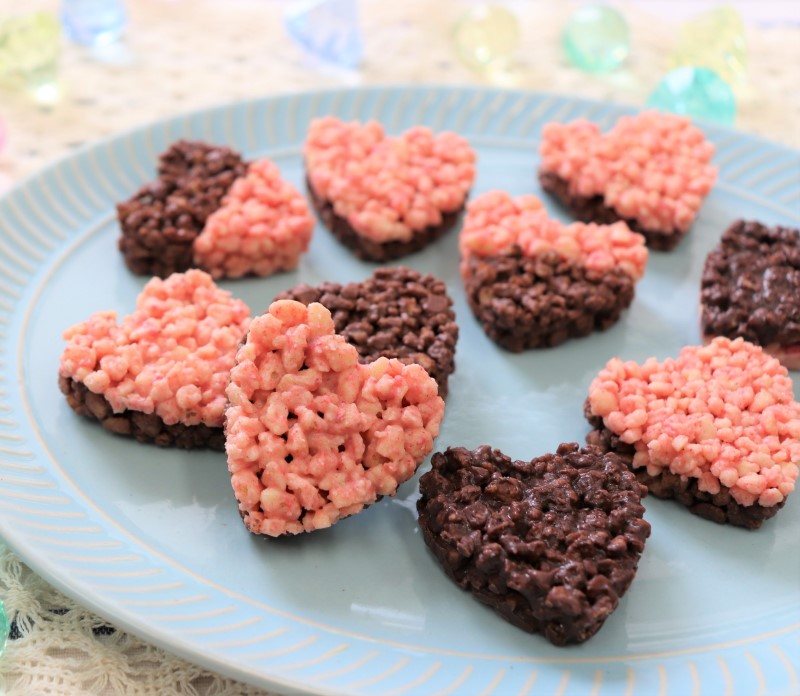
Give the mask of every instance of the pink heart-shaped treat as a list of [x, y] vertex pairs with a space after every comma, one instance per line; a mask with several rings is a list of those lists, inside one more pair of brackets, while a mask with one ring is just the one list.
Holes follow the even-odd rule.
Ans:
[[223, 420], [227, 400], [225, 392], [238, 344], [243, 340], [249, 321], [249, 309], [244, 303], [217, 287], [209, 275], [199, 270], [191, 270], [183, 274], [175, 273], [165, 280], [155, 278], [147, 283], [138, 298], [135, 311], [118, 322], [114, 311], [97, 312], [86, 321], [72, 327], [63, 334], [68, 344], [62, 355], [59, 370], [59, 384], [71, 407], [80, 414], [100, 421], [107, 430], [164, 446], [224, 448]]
[[622, 116], [608, 133], [602, 134], [597, 125], [582, 119], [568, 124], [552, 123], [546, 125], [542, 131], [540, 181], [543, 187], [562, 201], [574, 216], [586, 222], [608, 223], [623, 219], [633, 230], [643, 234], [652, 249], [667, 250], [674, 248], [691, 226], [705, 198], [716, 180], [717, 170], [710, 162], [715, 148], [688, 119], [678, 115], [646, 111], [634, 116]]
[[372, 121], [362, 124], [355, 122], [347, 123], [330, 116], [312, 121], [304, 148], [304, 153], [309, 191], [320, 216], [334, 235], [360, 258], [381, 262], [397, 258], [423, 248], [450, 229], [456, 221], [475, 178], [475, 153], [464, 138], [451, 132], [433, 133], [429, 128], [417, 126], [397, 137], [387, 136], [379, 123]]
[[756, 528], [781, 508], [794, 488], [800, 461], [800, 403], [794, 401], [792, 383], [785, 368], [760, 348], [739, 338], [734, 340], [720, 337], [705, 346], [684, 347], [678, 358], [658, 363], [653, 357], [642, 364], [613, 358], [591, 383], [585, 414], [596, 429], [586, 440], [626, 456], [639, 480], [658, 497], [675, 497], [695, 513], [718, 522]]
[[358, 351], [335, 332], [331, 313], [318, 302], [307, 306], [292, 300], [274, 301], [267, 313], [252, 320], [245, 343], [239, 348], [228, 388], [229, 406], [226, 413], [226, 448], [233, 489], [246, 527], [253, 533], [271, 536], [302, 533], [328, 527], [340, 519], [355, 514], [385, 495], [394, 495], [399, 485], [411, 477], [432, 448], [444, 413], [444, 401], [438, 396], [436, 382], [420, 365], [404, 365], [395, 359], [380, 358], [367, 365], [358, 364]]

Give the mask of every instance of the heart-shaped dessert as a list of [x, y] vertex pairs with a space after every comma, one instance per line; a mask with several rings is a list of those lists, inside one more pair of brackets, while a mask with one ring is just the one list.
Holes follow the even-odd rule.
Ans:
[[303, 196], [290, 184], [282, 179], [276, 166], [266, 158], [247, 164], [232, 150], [199, 142], [179, 141], [160, 157], [157, 181], [143, 187], [128, 201], [118, 204], [117, 209], [122, 235], [118, 242], [127, 265], [134, 273], [163, 277], [192, 268], [202, 268], [215, 278], [251, 275], [263, 276], [295, 268], [301, 254], [307, 250], [314, 227], [314, 219]]
[[361, 282], [352, 282], [345, 285], [329, 282], [313, 287], [303, 284], [282, 293], [275, 299], [293, 299], [307, 305], [317, 301], [331, 311], [336, 332], [357, 348], [360, 362], [369, 363], [380, 357], [396, 358], [405, 364], [419, 364], [437, 381], [440, 396], [445, 397], [447, 393], [448, 377], [455, 369], [454, 357], [458, 333], [458, 327], [445, 284], [431, 275], [425, 275], [406, 267], [378, 268], [371, 277]]
[[253, 533], [274, 536], [300, 533], [325, 528], [375, 502], [381, 496], [394, 495], [399, 485], [412, 476], [431, 449], [444, 413], [444, 401], [438, 396], [436, 382], [418, 365], [407, 365], [382, 357], [367, 365], [359, 364], [357, 350], [334, 332], [332, 314], [318, 302], [307, 306], [292, 300], [274, 301], [267, 313], [252, 320], [245, 343], [239, 348], [227, 392], [230, 403], [226, 413], [226, 448], [233, 489], [246, 527]]
[[704, 342], [708, 342], [716, 336], [741, 337], [760, 346], [790, 370], [800, 370], [800, 230], [779, 226], [771, 228], [754, 221], [739, 220], [732, 224], [722, 237], [717, 247], [707, 255], [701, 283], [701, 323]]
[[791, 378], [778, 360], [764, 353], [762, 349], [740, 338], [732, 340], [720, 336], [707, 345], [685, 347], [677, 358], [659, 363], [654, 357], [642, 364], [613, 358], [591, 383], [585, 413], [595, 429], [586, 440], [626, 458], [639, 479], [656, 497], [675, 498], [696, 514], [714, 521], [755, 529], [779, 511], [794, 488], [800, 461], [800, 403], [794, 401]]
[[687, 118], [673, 114], [646, 111], [634, 116], [622, 116], [608, 133], [602, 134], [596, 124], [582, 119], [567, 124], [551, 123], [544, 126], [540, 148], [541, 162], [539, 177], [543, 188], [558, 198], [576, 218], [587, 222], [608, 223], [623, 219], [631, 229], [643, 234], [651, 248], [661, 250], [673, 249], [690, 228], [705, 198], [716, 180], [717, 170], [710, 162], [715, 148]]
[[644, 272], [648, 255], [642, 236], [632, 232], [621, 222], [606, 226], [578, 223], [567, 225], [549, 217], [538, 198], [529, 195], [513, 198], [505, 192], [489, 191], [470, 202], [460, 236], [461, 272], [470, 306], [487, 335], [505, 349], [516, 352], [531, 348], [554, 346], [572, 337], [585, 336], [595, 330], [605, 330], [618, 320], [622, 312], [633, 300], [635, 284]]
[[646, 492], [619, 457], [590, 446], [581, 449], [574, 443], [560, 445], [557, 452], [528, 461], [513, 461], [498, 450], [483, 445], [473, 451], [453, 447], [432, 456], [432, 469], [420, 478], [419, 524], [425, 541], [452, 580], [515, 625], [530, 632], [538, 632], [557, 645], [583, 642], [598, 632], [632, 582], [650, 530], [640, 499]]
[[453, 226], [464, 204], [475, 177], [475, 153], [464, 138], [450, 132], [435, 134], [428, 128], [415, 127], [396, 137], [387, 136], [380, 124], [374, 121], [345, 123], [330, 115], [311, 122], [304, 150], [308, 188], [313, 202], [324, 223], [336, 237], [362, 259], [383, 262], [401, 257], [425, 247]]
[[222, 451], [224, 447], [223, 421], [226, 404], [225, 390], [238, 345], [243, 339], [249, 323], [249, 308], [243, 303], [217, 287], [209, 275], [196, 269], [182, 274], [174, 274], [165, 280], [155, 278], [147, 283], [138, 298], [135, 311], [118, 322], [114, 311], [97, 312], [86, 321], [72, 327], [63, 334], [68, 343], [61, 357], [59, 369], [59, 384], [70, 405], [77, 413], [99, 421], [109, 431], [159, 445], [186, 448], [208, 447]]

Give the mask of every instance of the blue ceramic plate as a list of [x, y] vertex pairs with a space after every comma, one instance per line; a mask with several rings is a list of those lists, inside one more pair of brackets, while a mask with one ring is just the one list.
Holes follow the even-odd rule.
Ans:
[[[648, 499], [647, 516], [653, 528], [634, 584], [599, 634], [583, 645], [562, 649], [510, 626], [447, 580], [421, 540], [415, 519], [416, 480], [403, 485], [398, 496], [318, 534], [268, 543], [245, 532], [230, 488], [224, 455], [159, 450], [113, 436], [70, 411], [55, 382], [64, 329], [99, 309], [129, 313], [146, 279], [129, 274], [117, 252], [114, 205], [153, 177], [156, 155], [181, 136], [228, 144], [251, 157], [269, 155], [296, 186], [302, 186], [301, 146], [310, 118], [319, 115], [381, 120], [392, 134], [418, 123], [465, 134], [479, 154], [476, 194], [491, 188], [537, 193], [537, 145], [543, 123], [587, 117], [607, 128], [626, 108], [536, 93], [421, 87], [307, 93], [238, 103], [157, 123], [90, 146], [44, 170], [0, 200], [0, 530], [20, 556], [57, 587], [124, 628], [194, 662], [264, 687], [316, 693], [609, 695], [796, 694], [800, 683], [800, 493], [758, 532], [714, 525], [667, 501]], [[632, 307], [612, 330], [552, 349], [511, 356], [488, 341], [469, 312], [458, 274], [456, 232], [405, 262], [447, 280], [462, 330], [439, 447], [490, 443], [516, 458], [532, 458], [587, 434], [581, 406], [592, 377], [612, 355], [638, 360], [675, 355], [683, 345], [698, 343], [698, 282], [704, 258], [728, 223], [741, 216], [769, 223], [800, 224], [800, 154], [733, 131], [708, 127], [722, 175], [690, 234], [674, 253], [654, 253]], [[222, 284], [259, 313], [279, 291], [298, 282], [363, 280], [375, 267], [355, 260], [320, 227], [296, 273]], [[564, 216], [548, 198], [552, 214]]]

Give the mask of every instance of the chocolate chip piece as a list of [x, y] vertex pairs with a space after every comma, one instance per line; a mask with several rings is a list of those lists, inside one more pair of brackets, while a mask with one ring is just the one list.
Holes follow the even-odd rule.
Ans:
[[[556, 645], [583, 642], [596, 633], [614, 610], [633, 579], [651, 526], [644, 519], [641, 498], [645, 491], [618, 456], [590, 446], [581, 449], [575, 442], [561, 445], [556, 452], [528, 461], [515, 461], [486, 445], [473, 450], [453, 447], [432, 456], [431, 470], [420, 478], [419, 523], [423, 538], [450, 578], [516, 626], [543, 635]], [[594, 501], [601, 490], [610, 500], [609, 509], [599, 509]]]

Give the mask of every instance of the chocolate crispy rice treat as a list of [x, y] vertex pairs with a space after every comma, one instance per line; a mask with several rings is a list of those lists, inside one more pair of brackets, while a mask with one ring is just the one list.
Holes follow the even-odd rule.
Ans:
[[633, 116], [622, 116], [608, 133], [601, 133], [597, 125], [582, 119], [567, 124], [551, 123], [545, 125], [540, 146], [541, 162], [538, 179], [544, 190], [553, 195], [579, 220], [604, 224], [622, 221], [631, 229], [643, 235], [650, 248], [665, 251], [675, 248], [688, 231], [698, 213], [703, 200], [716, 180], [717, 170], [709, 163], [715, 148], [688, 119], [677, 115], [647, 111]]
[[771, 228], [754, 221], [737, 220], [724, 233], [717, 247], [707, 255], [701, 282], [701, 322], [703, 338], [706, 343], [716, 336], [741, 337], [762, 347], [767, 352], [776, 357], [789, 369], [800, 370], [800, 230], [779, 226]]
[[491, 191], [471, 200], [460, 236], [461, 273], [470, 307], [487, 335], [500, 346], [510, 351], [556, 346], [570, 338], [585, 336], [596, 330], [605, 330], [613, 325], [633, 300], [635, 284], [644, 272], [648, 255], [642, 236], [630, 231], [623, 222], [607, 226], [578, 223], [567, 225], [548, 217], [540, 201], [532, 196], [512, 197], [505, 192]]
[[513, 624], [529, 632], [538, 632], [557, 646], [580, 643], [594, 635], [617, 606], [633, 579], [650, 529], [640, 502], [645, 490], [616, 455], [572, 443], [560, 445], [557, 452], [528, 461], [515, 461], [486, 445], [472, 451], [453, 447], [432, 456], [432, 469], [420, 478], [419, 524], [426, 543], [454, 582]]
[[457, 221], [475, 177], [475, 153], [464, 138], [450, 132], [433, 133], [429, 128], [413, 127], [398, 136], [388, 136], [378, 122], [344, 122], [330, 116], [312, 120], [304, 147], [308, 193], [321, 219], [334, 236], [360, 259], [384, 263], [420, 250], [447, 232]]
[[166, 277], [175, 272], [182, 272], [194, 266], [193, 257], [193, 242], [202, 231], [208, 217], [220, 207], [221, 201], [236, 179], [245, 175], [248, 167], [239, 154], [226, 147], [182, 140], [174, 144], [160, 157], [157, 180], [145, 185], [129, 200], [117, 205], [117, 212], [122, 234], [118, 241], [119, 248], [129, 269], [136, 274]]
[[431, 275], [423, 275], [403, 266], [377, 269], [371, 277], [360, 283], [352, 282], [344, 285], [327, 281], [316, 287], [302, 284], [281, 293], [276, 299], [292, 299], [307, 305], [318, 301], [332, 313], [336, 332], [357, 348], [360, 362], [369, 363], [380, 357], [396, 358], [405, 364], [419, 363], [437, 382], [440, 396], [445, 397], [448, 389], [448, 378], [455, 368], [454, 358], [458, 333], [452, 299], [448, 296], [445, 284]]

